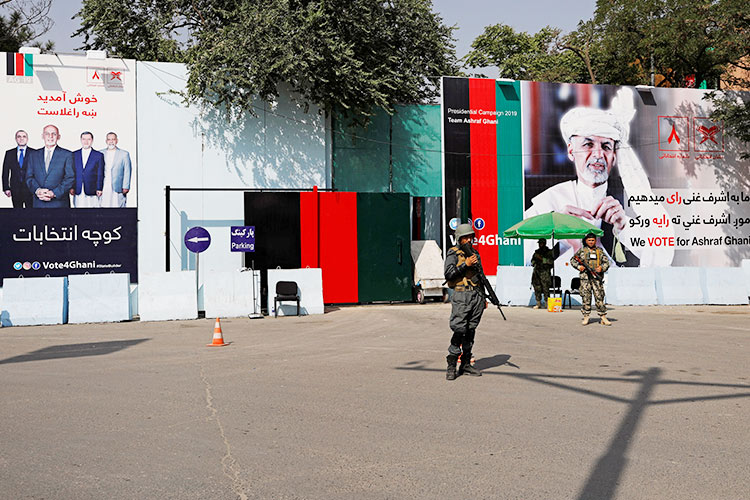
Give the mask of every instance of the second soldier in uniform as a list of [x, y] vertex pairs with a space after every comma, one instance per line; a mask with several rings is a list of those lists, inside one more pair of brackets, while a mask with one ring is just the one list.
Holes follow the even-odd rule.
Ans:
[[[444, 274], [449, 286], [453, 289], [450, 327], [453, 333], [448, 350], [446, 380], [454, 380], [457, 375], [466, 374], [474, 376], [481, 376], [481, 372], [471, 365], [471, 353], [474, 342], [475, 332], [486, 306], [484, 291], [477, 269], [481, 268], [481, 263], [478, 252], [472, 248], [472, 241], [474, 237], [474, 232], [471, 224], [460, 224], [456, 229], [456, 246], [450, 248], [447, 253], [444, 269]], [[457, 372], [457, 366], [459, 355], [461, 356], [461, 364]]]
[[588, 324], [591, 311], [591, 299], [593, 294], [601, 324], [608, 327], [612, 323], [607, 319], [606, 314], [605, 296], [603, 282], [603, 274], [609, 269], [609, 260], [605, 252], [596, 245], [596, 237], [593, 233], [589, 233], [583, 239], [584, 246], [576, 252], [570, 261], [571, 265], [580, 271], [580, 291], [582, 302], [583, 326]]
[[532, 285], [534, 289], [536, 302], [535, 309], [546, 308], [546, 302], [549, 297], [549, 293], [552, 286], [552, 278], [551, 271], [554, 261], [553, 251], [546, 246], [546, 239], [542, 238], [538, 240], [539, 248], [534, 252], [531, 261], [533, 267], [532, 278]]

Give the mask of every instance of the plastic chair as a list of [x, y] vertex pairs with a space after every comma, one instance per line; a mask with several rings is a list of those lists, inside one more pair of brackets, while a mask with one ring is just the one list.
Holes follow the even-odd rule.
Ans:
[[568, 304], [568, 308], [572, 308], [572, 300], [571, 295], [575, 294], [580, 296], [580, 277], [575, 277], [571, 279], [570, 289], [565, 291], [563, 299], [562, 307], [565, 308], [566, 298], [567, 296]]
[[278, 317], [278, 303], [284, 301], [296, 301], [297, 307], [297, 316], [300, 316], [300, 298], [297, 292], [298, 286], [296, 282], [292, 281], [279, 281], [276, 285], [276, 295], [274, 299], [274, 309], [275, 317]]

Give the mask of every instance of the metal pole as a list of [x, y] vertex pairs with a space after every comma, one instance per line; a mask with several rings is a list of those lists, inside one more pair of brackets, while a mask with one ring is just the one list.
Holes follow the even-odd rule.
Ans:
[[200, 253], [196, 253], [196, 298], [198, 298], [200, 285], [199, 284], [199, 259]]
[[170, 240], [169, 236], [170, 228], [170, 186], [166, 184], [165, 189], [165, 256], [165, 271], [170, 273]]

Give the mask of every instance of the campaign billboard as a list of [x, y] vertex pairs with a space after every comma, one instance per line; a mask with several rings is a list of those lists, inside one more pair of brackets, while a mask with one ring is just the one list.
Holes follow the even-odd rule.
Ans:
[[[135, 61], [123, 59], [91, 59], [81, 55], [1, 53], [0, 104], [3, 110], [3, 119], [0, 123], [0, 147], [3, 151], [2, 190], [0, 197], [0, 218], [4, 232], [0, 246], [0, 277], [60, 275], [81, 273], [130, 272], [134, 282], [137, 278], [136, 265], [137, 186]], [[55, 269], [58, 263], [68, 263], [67, 273]], [[79, 266], [75, 262], [97, 262], [93, 267]], [[40, 263], [40, 269], [34, 269], [34, 262]], [[113, 236], [116, 228], [120, 238]]]
[[[617, 266], [632, 267], [695, 266], [739, 266], [743, 258], [750, 258], [750, 161], [740, 157], [750, 146], [724, 134], [724, 123], [711, 121], [711, 103], [704, 98], [707, 92], [695, 89], [679, 89], [445, 78], [443, 90], [444, 164], [446, 225], [454, 217], [455, 185], [469, 186], [472, 219], [488, 192], [497, 198], [481, 209], [483, 221], [494, 204], [498, 213], [489, 215], [503, 222], [488, 232], [475, 226], [478, 236], [484, 236], [484, 253], [496, 254], [501, 265], [527, 265], [537, 242], [504, 239], [496, 236], [520, 219], [552, 211], [571, 214], [588, 221], [605, 231], [599, 242]], [[567, 261], [582, 242], [575, 240], [559, 241], [560, 261]], [[479, 202], [473, 198], [480, 191]]]

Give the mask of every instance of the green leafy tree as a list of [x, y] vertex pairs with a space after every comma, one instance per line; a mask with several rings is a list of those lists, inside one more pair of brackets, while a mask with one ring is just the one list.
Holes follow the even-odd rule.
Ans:
[[253, 111], [255, 99], [273, 101], [278, 95], [280, 85], [288, 85], [304, 106], [315, 104], [326, 112], [336, 110], [360, 123], [365, 123], [376, 107], [392, 113], [396, 103], [424, 102], [438, 96], [440, 76], [456, 74], [457, 68], [452, 32], [433, 11], [430, 0], [84, 0], [83, 9], [76, 15], [82, 19], [81, 28], [74, 34], [85, 36], [84, 48], [105, 49], [120, 56], [149, 60], [185, 61], [190, 71], [186, 95], [189, 101], [206, 101], [229, 110]]
[[750, 16], [746, 0], [598, 0], [593, 22], [601, 36], [601, 49], [607, 53], [615, 55], [617, 60], [640, 66], [640, 71], [630, 75], [627, 81], [618, 82], [622, 84], [649, 84], [652, 66], [654, 74], [662, 76], [657, 86], [683, 87], [688, 75], [694, 75], [696, 83], [705, 80], [711, 85], [715, 85], [728, 70], [750, 54], [750, 43], [749, 34]]
[[180, 62], [184, 60], [186, 50], [189, 45], [191, 32], [197, 26], [199, 19], [195, 12], [188, 8], [189, 2], [178, 0], [84, 0], [81, 10], [75, 15], [82, 21], [80, 27], [72, 36], [82, 36], [84, 40], [81, 49], [91, 49], [106, 50], [109, 54], [127, 58], [156, 61]]
[[548, 26], [533, 35], [526, 32], [516, 32], [512, 27], [502, 24], [497, 24], [486, 27], [483, 33], [476, 38], [472, 44], [472, 49], [463, 60], [467, 67], [480, 68], [493, 66], [499, 69], [499, 77], [526, 80], [577, 82], [585, 78], [585, 66], [583, 61], [560, 47], [560, 30]]
[[[724, 92], [711, 92], [708, 97], [713, 103], [714, 109], [711, 114], [711, 119], [715, 121], [723, 121], [725, 125], [725, 132], [730, 135], [744, 142], [746, 146], [750, 143], [750, 100], [743, 99], [741, 94], [734, 91], [728, 91]], [[741, 159], [750, 159], [750, 151], [745, 151], [740, 153]]]
[[0, 15], [0, 51], [7, 52], [16, 52], [20, 47], [29, 45], [38, 47], [45, 52], [53, 50], [55, 44], [50, 41], [42, 42], [37, 40], [49, 31], [53, 23], [49, 16], [52, 0], [0, 0], [0, 12], [7, 11], [7, 15]]

